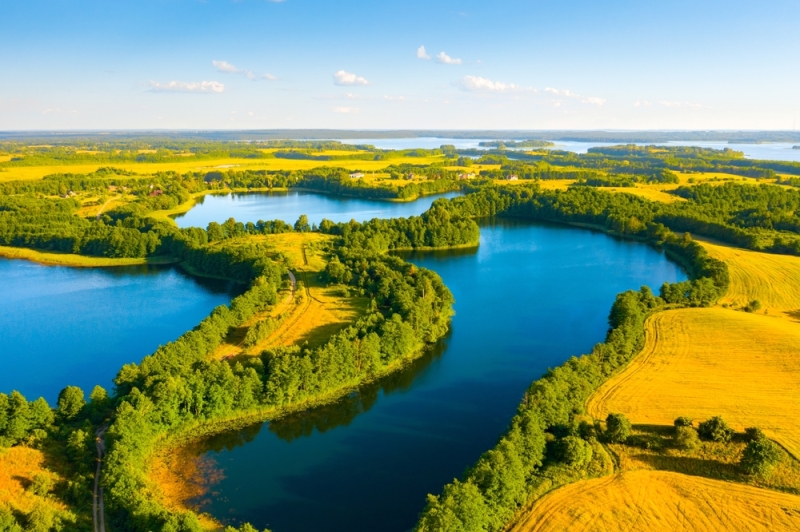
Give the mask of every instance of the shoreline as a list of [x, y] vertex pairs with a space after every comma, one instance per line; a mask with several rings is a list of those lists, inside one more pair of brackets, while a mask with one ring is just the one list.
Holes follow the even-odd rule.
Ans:
[[167, 257], [118, 258], [84, 256], [86, 255], [55, 252], [48, 252], [25, 248], [9, 246], [0, 246], [0, 257], [12, 260], [25, 260], [47, 266], [62, 266], [82, 268], [98, 268], [149, 265], [163, 265], [178, 264], [179, 260]]

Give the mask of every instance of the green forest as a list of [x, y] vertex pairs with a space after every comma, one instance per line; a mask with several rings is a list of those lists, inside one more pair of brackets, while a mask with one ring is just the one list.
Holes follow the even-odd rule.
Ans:
[[[47, 449], [62, 465], [69, 480], [54, 492], [75, 511], [76, 519], [52, 516], [50, 530], [84, 530], [90, 527], [95, 463], [94, 434], [104, 431], [108, 448], [100, 479], [105, 491], [107, 519], [113, 530], [178, 532], [203, 530], [194, 512], [171, 512], [148, 494], [145, 475], [146, 460], [161, 446], [175, 438], [194, 439], [242, 419], [273, 419], [321, 405], [407, 365], [448, 332], [454, 297], [435, 272], [415, 267], [390, 251], [478, 246], [481, 221], [495, 216], [587, 226], [623, 238], [642, 240], [664, 251], [685, 267], [691, 280], [661, 286], [658, 295], [645, 288], [619, 294], [610, 312], [608, 337], [589, 354], [573, 358], [532, 384], [499, 442], [438, 495], [429, 497], [415, 531], [499, 531], [534, 489], [554, 477], [567, 478], [565, 463], [591, 468], [589, 442], [600, 429], [575, 422], [589, 394], [639, 352], [644, 342], [644, 319], [656, 309], [710, 306], [726, 292], [730, 280], [726, 264], [710, 257], [691, 237], [692, 233], [749, 249], [800, 255], [800, 190], [774, 184], [704, 184], [678, 187], [672, 194], [686, 201], [661, 203], [630, 195], [604, 191], [602, 187], [641, 182], [675, 183], [675, 171], [717, 171], [757, 179], [774, 178], [776, 172], [800, 176], [800, 164], [748, 160], [736, 151], [628, 145], [593, 149], [583, 155], [555, 151], [509, 152], [502, 143], [473, 161], [501, 166], [468, 182], [459, 181], [446, 166], [389, 167], [398, 176], [413, 172], [429, 179], [394, 188], [352, 181], [347, 170], [328, 166], [306, 171], [261, 171], [165, 172], [142, 176], [108, 167], [87, 175], [57, 174], [38, 180], [0, 183], [0, 245], [104, 257], [159, 257], [182, 263], [191, 271], [244, 283], [248, 289], [228, 305], [218, 307], [196, 327], [137, 363], [120, 368], [110, 392], [96, 386], [87, 399], [79, 388], [66, 386], [53, 407], [42, 398], [30, 401], [17, 392], [0, 395], [0, 447], [23, 445]], [[276, 304], [287, 282], [287, 266], [251, 236], [312, 230], [332, 237], [324, 278], [370, 300], [367, 312], [322, 345], [272, 348], [244, 362], [211, 359], [229, 331]], [[152, 214], [187, 203], [194, 193], [232, 189], [257, 190], [290, 187], [375, 199], [399, 199], [448, 191], [464, 192], [457, 199], [438, 199], [424, 215], [406, 218], [339, 223], [323, 220], [318, 226], [272, 221], [211, 223], [205, 228], [181, 228]], [[336, 142], [195, 143], [172, 140], [80, 145], [80, 150], [103, 149], [109, 164], [123, 160], [158, 160], [186, 150], [201, 156], [260, 156], [258, 149], [279, 148], [313, 159], [315, 151], [349, 149]], [[4, 166], [81, 159], [74, 147], [34, 149], [3, 141], [0, 150], [13, 156]], [[107, 193], [110, 186], [125, 190], [131, 200], [93, 217], [79, 217], [78, 192]], [[25, 519], [0, 510], [0, 530], [21, 530]], [[538, 181], [556, 178], [577, 180], [568, 190], [544, 190]], [[506, 187], [491, 180], [513, 173], [529, 183]], [[442, 148], [438, 154], [470, 158], [469, 150]], [[387, 156], [370, 146], [357, 149]], [[537, 142], [517, 147], [541, 148]]]

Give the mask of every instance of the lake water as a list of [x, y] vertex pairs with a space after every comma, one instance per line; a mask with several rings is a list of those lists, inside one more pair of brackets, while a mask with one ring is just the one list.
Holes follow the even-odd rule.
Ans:
[[196, 503], [220, 519], [233, 523], [245, 521], [280, 532], [407, 531], [413, 526], [428, 493], [436, 493], [495, 443], [514, 413], [528, 384], [572, 356], [587, 352], [607, 333], [607, 315], [617, 293], [647, 284], [655, 290], [665, 281], [685, 280], [685, 274], [659, 252], [643, 244], [617, 240], [603, 234], [581, 229], [501, 220], [483, 227], [479, 250], [411, 253], [407, 259], [439, 273], [456, 298], [451, 334], [422, 359], [407, 370], [368, 387], [331, 406], [221, 435], [201, 443], [198, 453], [212, 460], [225, 477]]
[[334, 222], [349, 222], [352, 218], [359, 222], [377, 218], [389, 218], [406, 217], [424, 213], [437, 198], [453, 198], [460, 193], [449, 193], [426, 196], [411, 202], [394, 202], [332, 196], [294, 190], [287, 192], [234, 194], [220, 195], [205, 195], [188, 213], [174, 218], [179, 227], [207, 227], [208, 223], [214, 221], [221, 223], [231, 217], [241, 222], [256, 222], [260, 220], [281, 220], [292, 224], [303, 214], [307, 215], [310, 223], [319, 223], [324, 217]]
[[99, 384], [111, 392], [112, 380], [123, 364], [140, 361], [143, 357], [197, 325], [216, 306], [228, 303], [233, 295], [243, 290], [226, 282], [192, 278], [174, 268], [146, 266], [84, 269], [41, 265], [21, 260], [0, 259], [0, 276], [3, 280], [3, 288], [0, 292], [0, 360], [4, 369], [0, 374], [0, 391], [7, 393], [16, 388], [31, 400], [43, 395], [53, 406], [59, 391], [66, 385], [80, 385], [88, 395], [94, 385]]
[[[730, 148], [734, 150], [744, 152], [746, 158], [752, 159], [790, 161], [800, 162], [800, 150], [793, 150], [793, 146], [799, 143], [730, 144], [726, 142], [680, 141], [671, 141], [664, 143], [634, 143], [640, 145], [653, 144], [667, 146], [693, 146], [719, 149]], [[371, 139], [341, 140], [347, 144], [371, 144], [378, 148], [383, 149], [439, 148], [443, 144], [453, 144], [459, 149], [480, 149], [479, 143], [487, 139], [417, 138], [408, 139]], [[561, 141], [553, 141], [556, 145], [550, 149], [569, 151], [579, 153], [586, 153], [589, 148], [619, 145], [625, 143]], [[530, 138], [536, 138], [534, 133]]]

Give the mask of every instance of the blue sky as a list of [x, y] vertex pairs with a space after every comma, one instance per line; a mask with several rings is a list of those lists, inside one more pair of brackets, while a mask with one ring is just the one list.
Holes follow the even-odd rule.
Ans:
[[504, 1], [450, 1], [184, 0], [0, 0], [0, 129], [130, 129], [149, 128], [248, 129], [252, 128], [623, 129], [791, 129], [800, 112], [800, 1], [782, 1]]

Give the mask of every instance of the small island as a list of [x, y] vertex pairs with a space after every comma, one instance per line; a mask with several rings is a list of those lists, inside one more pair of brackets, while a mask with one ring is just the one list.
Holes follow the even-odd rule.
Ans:
[[553, 142], [541, 140], [529, 140], [517, 141], [511, 140], [505, 141], [500, 140], [496, 141], [484, 141], [479, 143], [479, 147], [486, 147], [502, 149], [509, 148], [535, 148], [552, 147], [555, 145]]

